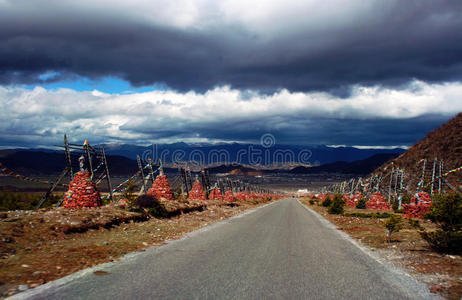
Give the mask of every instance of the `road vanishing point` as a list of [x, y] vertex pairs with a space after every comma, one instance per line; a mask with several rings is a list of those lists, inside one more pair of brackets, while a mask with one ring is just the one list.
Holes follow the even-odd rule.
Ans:
[[437, 295], [431, 294], [425, 285], [416, 281], [399, 269], [376, 259], [371, 254], [338, 230], [330, 223], [294, 199], [284, 199], [194, 232], [181, 239], [126, 256], [118, 262], [108, 263], [91, 268], [10, 297], [14, 299], [215, 299], [440, 299]]

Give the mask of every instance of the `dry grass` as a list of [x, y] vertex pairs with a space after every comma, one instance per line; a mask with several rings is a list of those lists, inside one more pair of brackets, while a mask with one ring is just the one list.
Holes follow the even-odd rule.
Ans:
[[[411, 227], [405, 219], [403, 222], [404, 228], [400, 231], [392, 235], [392, 242], [390, 243], [385, 241], [385, 229], [384, 224], [386, 219], [368, 218], [348, 217], [341, 215], [332, 215], [327, 213], [327, 208], [316, 205], [310, 205], [307, 199], [301, 199], [302, 203], [314, 210], [342, 230], [372, 250], [377, 251], [385, 258], [392, 263], [403, 267], [420, 280], [426, 283], [432, 291], [436, 291], [448, 299], [460, 299], [462, 296], [462, 257], [457, 255], [446, 255], [436, 253], [430, 249], [426, 241], [422, 239], [417, 229]], [[375, 213], [376, 211], [345, 207], [345, 213], [359, 212], [366, 213]], [[428, 230], [436, 229], [435, 225], [427, 221], [420, 221], [421, 225]]]
[[4, 296], [16, 293], [20, 284], [28, 284], [31, 288], [89, 267], [106, 262], [116, 260], [125, 254], [135, 251], [142, 251], [148, 247], [159, 245], [180, 237], [187, 233], [238, 214], [248, 209], [265, 204], [265, 202], [255, 203], [246, 202], [234, 207], [217, 203], [210, 203], [205, 211], [195, 211], [170, 218], [160, 219], [152, 218], [148, 219], [140, 213], [129, 212], [115, 207], [105, 207], [97, 209], [69, 210], [63, 208], [43, 210], [37, 212], [25, 211], [5, 212], [0, 215], [0, 236], [2, 243], [0, 249], [0, 291]]

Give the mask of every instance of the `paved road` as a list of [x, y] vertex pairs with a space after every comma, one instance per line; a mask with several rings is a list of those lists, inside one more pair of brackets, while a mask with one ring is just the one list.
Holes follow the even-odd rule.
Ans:
[[195, 233], [188, 237], [159, 247], [155, 247], [119, 262], [96, 268], [108, 271], [109, 275], [97, 276], [93, 274], [94, 269], [49, 284], [16, 296], [17, 298], [40, 299], [312, 299], [425, 299], [431, 297], [426, 288], [408, 277], [393, 271], [390, 266], [381, 264], [362, 251], [316, 215], [309, 211], [294, 199], [286, 199], [258, 209], [246, 215], [226, 221]]

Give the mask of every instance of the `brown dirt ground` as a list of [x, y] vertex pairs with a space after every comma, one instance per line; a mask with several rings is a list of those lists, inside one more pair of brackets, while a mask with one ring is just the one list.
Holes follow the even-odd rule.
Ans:
[[110, 205], [95, 209], [68, 210], [63, 208], [47, 209], [42, 209], [38, 211], [20, 211], [0, 212], [0, 298], [18, 293], [19, 285], [27, 285], [31, 288], [98, 264], [116, 260], [125, 254], [135, 251], [144, 251], [147, 247], [161, 245], [171, 240], [179, 238], [187, 233], [238, 214], [248, 209], [268, 203], [267, 201], [252, 201], [240, 202], [238, 206], [231, 206], [215, 201], [208, 204], [206, 209], [201, 211], [194, 211], [169, 218], [157, 218], [147, 217], [141, 213], [131, 212]]
[[[462, 257], [458, 255], [445, 255], [434, 252], [429, 246], [426, 241], [422, 239], [417, 229], [411, 227], [406, 219], [402, 222], [404, 226], [402, 230], [392, 235], [392, 242], [385, 241], [385, 229], [384, 224], [386, 219], [350, 217], [328, 214], [327, 208], [315, 204], [310, 206], [308, 199], [301, 199], [301, 202], [318, 213], [362, 244], [379, 253], [381, 257], [396, 265], [403, 267], [411, 274], [421, 281], [427, 284], [432, 292], [437, 292], [442, 296], [449, 299], [461, 299], [462, 295]], [[371, 213], [378, 212], [371, 210], [350, 208], [345, 206], [345, 212], [350, 213], [354, 212]], [[427, 230], [431, 230], [437, 227], [429, 221], [424, 221], [420, 220], [420, 224]]]

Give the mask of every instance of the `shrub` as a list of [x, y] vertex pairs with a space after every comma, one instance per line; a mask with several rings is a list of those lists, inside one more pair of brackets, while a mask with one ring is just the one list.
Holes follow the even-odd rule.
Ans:
[[310, 199], [309, 201], [310, 205], [314, 205], [315, 201], [314, 199]]
[[422, 230], [424, 228], [420, 225], [419, 220], [409, 219], [408, 219], [408, 222], [411, 227], [418, 230]]
[[391, 206], [394, 212], [396, 212], [399, 208], [399, 200], [395, 199], [397, 200], [393, 200], [392, 202], [392, 206]]
[[401, 220], [402, 222], [402, 217], [397, 215], [391, 215], [385, 223], [384, 225], [387, 230], [387, 234], [386, 238], [389, 243], [391, 240], [391, 235], [395, 232], [397, 232], [401, 230], [402, 229], [402, 225]]
[[462, 230], [462, 194], [451, 193], [444, 195], [436, 195], [433, 200], [432, 209], [429, 215], [430, 219], [434, 222], [438, 224], [443, 231], [453, 232]]
[[407, 194], [403, 194], [402, 199], [402, 204], [409, 204], [411, 200], [412, 196], [410, 194], [406, 193]]
[[432, 248], [440, 252], [447, 253], [451, 253], [458, 254], [462, 253], [462, 231], [454, 232], [448, 232], [441, 230], [436, 231], [432, 232], [421, 231], [420, 233], [423, 238], [429, 243]]
[[377, 218], [388, 218], [392, 216], [393, 215], [386, 212], [381, 212], [383, 213], [377, 212], [374, 217]]
[[146, 209], [149, 213], [151, 215], [155, 217], [166, 217], [168, 214], [165, 208], [164, 207], [158, 200], [151, 196], [147, 195], [143, 195], [138, 197], [137, 197], [135, 202], [137, 207], [141, 208], [142, 209]]
[[[0, 211], [13, 210], [33, 210], [38, 204], [44, 195], [44, 193], [33, 193], [11, 192], [6, 192], [0, 192]], [[41, 205], [41, 209], [42, 208], [50, 207], [58, 202], [63, 197], [62, 193], [50, 195], [46, 201]]]
[[[399, 208], [399, 199], [394, 199], [392, 202], [392, 208], [395, 213], [401, 213], [403, 212], [403, 208]], [[407, 194], [403, 194], [401, 200], [402, 205], [405, 204], [409, 204], [412, 197], [412, 196], [406, 193]]]
[[356, 206], [357, 209], [365, 209], [366, 207], [367, 199], [365, 198], [361, 198], [358, 202]]
[[370, 213], [352, 212], [354, 213], [349, 213], [343, 214], [348, 217], [369, 218], [388, 218], [391, 216], [390, 214], [385, 212], [383, 213]]
[[328, 207], [330, 206], [332, 202], [330, 198], [331, 197], [327, 197], [322, 203], [323, 208], [324, 207]]
[[329, 207], [328, 212], [331, 214], [343, 214], [345, 202], [344, 202], [341, 194], [335, 194], [334, 199]]
[[431, 247], [440, 252], [457, 253], [462, 253], [462, 195], [458, 193], [450, 193], [452, 194], [440, 195], [436, 195], [433, 200], [432, 211], [426, 214], [425, 217], [436, 223], [439, 228], [437, 231], [428, 233], [424, 231], [421, 232], [422, 237], [429, 243]]
[[123, 185], [125, 189], [124, 190], [122, 193], [121, 197], [125, 199], [127, 199], [131, 206], [133, 206], [137, 204], [133, 202], [137, 199], [136, 198], [135, 191], [137, 187], [137, 185], [131, 180], [130, 180]]

